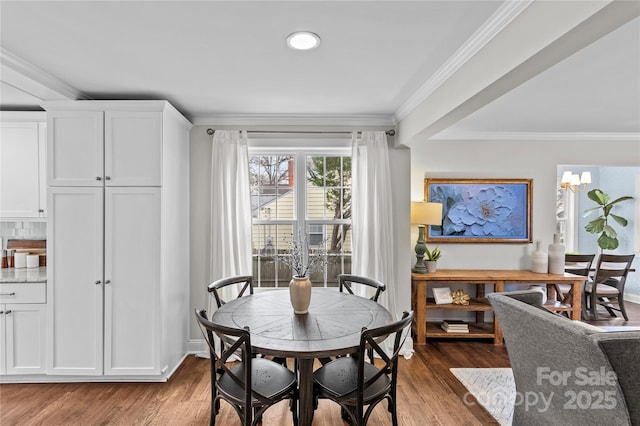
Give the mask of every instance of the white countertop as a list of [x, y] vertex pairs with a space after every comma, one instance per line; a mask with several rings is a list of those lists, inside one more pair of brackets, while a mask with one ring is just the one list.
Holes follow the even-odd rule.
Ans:
[[17, 269], [13, 268], [0, 268], [0, 283], [22, 283], [43, 282], [47, 282], [47, 276], [46, 267], [40, 267], [36, 268], [21, 268]]

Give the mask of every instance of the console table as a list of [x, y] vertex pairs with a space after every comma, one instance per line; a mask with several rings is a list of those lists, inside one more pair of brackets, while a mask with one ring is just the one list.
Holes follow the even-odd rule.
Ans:
[[[415, 312], [414, 331], [416, 338], [414, 343], [419, 345], [426, 344], [427, 337], [450, 338], [493, 338], [494, 344], [501, 345], [503, 339], [502, 332], [496, 319], [491, 323], [486, 323], [484, 319], [485, 312], [491, 312], [492, 308], [485, 296], [485, 285], [493, 285], [493, 292], [503, 292], [505, 284], [518, 284], [522, 285], [539, 284], [572, 284], [567, 304], [563, 304], [556, 302], [546, 306], [553, 311], [567, 311], [571, 319], [581, 320], [582, 285], [586, 277], [569, 273], [559, 274], [544, 274], [523, 270], [479, 270], [443, 269], [432, 273], [420, 274], [412, 273], [412, 308]], [[469, 333], [448, 333], [440, 328], [441, 321], [427, 322], [427, 312], [434, 310], [451, 310], [465, 312], [475, 312], [476, 316], [475, 322], [469, 323]], [[427, 298], [427, 286], [438, 287], [449, 287], [452, 291], [456, 285], [476, 285], [476, 294], [472, 295], [469, 305], [435, 304], [433, 298]]]

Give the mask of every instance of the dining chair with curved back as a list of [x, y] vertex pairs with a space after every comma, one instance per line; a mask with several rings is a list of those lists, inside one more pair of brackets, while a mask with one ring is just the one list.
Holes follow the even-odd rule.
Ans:
[[371, 288], [375, 289], [375, 293], [370, 299], [377, 302], [380, 294], [386, 290], [386, 285], [378, 280], [363, 276], [348, 274], [338, 274], [339, 291], [344, 293], [345, 289], [349, 294], [354, 294], [352, 284], [362, 285]]
[[[238, 414], [243, 426], [253, 426], [260, 421], [265, 410], [274, 404], [282, 400], [291, 399], [290, 407], [292, 412], [294, 426], [298, 424], [297, 413], [297, 383], [295, 374], [288, 369], [272, 361], [262, 358], [255, 358], [251, 356], [252, 350], [251, 346], [250, 331], [248, 327], [242, 329], [223, 326], [209, 321], [205, 310], [194, 309], [198, 325], [209, 347], [210, 354], [211, 396], [211, 404], [210, 425], [214, 426], [216, 417], [220, 408], [220, 401], [224, 400], [231, 405]], [[215, 348], [214, 334], [227, 343], [218, 353]], [[236, 353], [241, 353], [241, 362], [228, 363], [229, 358]]]
[[234, 276], [217, 280], [208, 285], [207, 289], [209, 293], [213, 294], [218, 308], [226, 303], [219, 292], [225, 288], [232, 285], [236, 285], [239, 289], [237, 297], [242, 297], [248, 289], [249, 294], [253, 294], [252, 276]]
[[[626, 280], [634, 258], [635, 254], [627, 255], [601, 254], [598, 260], [593, 278], [587, 282], [584, 289], [586, 308], [593, 320], [597, 320], [597, 306], [600, 305], [604, 307], [612, 317], [616, 316], [614, 311], [620, 311], [626, 322], [628, 319], [624, 303], [624, 292]], [[614, 302], [618, 307], [613, 306]]]
[[[366, 424], [372, 411], [379, 402], [387, 399], [388, 405], [388, 410], [391, 414], [393, 426], [397, 426], [398, 422], [397, 417], [396, 391], [398, 370], [398, 361], [400, 350], [408, 334], [414, 315], [413, 311], [404, 312], [401, 320], [380, 327], [368, 329], [363, 327], [357, 357], [341, 357], [323, 366], [314, 372], [314, 393], [316, 397], [330, 399], [339, 404], [343, 412], [348, 416], [350, 423], [359, 426]], [[370, 348], [382, 359], [383, 365], [376, 365], [366, 361], [366, 351]], [[388, 338], [393, 338], [393, 353], [389, 356], [379, 344]]]
[[[595, 254], [585, 254], [567, 253], [565, 256], [565, 272], [587, 277], [589, 277], [592, 266], [595, 256]], [[568, 284], [554, 284], [554, 285], [558, 299], [562, 304], [567, 304], [572, 299], [572, 295], [570, 293], [572, 286]]]

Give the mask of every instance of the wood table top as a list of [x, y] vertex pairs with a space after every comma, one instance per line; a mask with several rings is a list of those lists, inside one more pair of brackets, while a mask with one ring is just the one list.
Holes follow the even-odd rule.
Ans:
[[251, 334], [251, 343], [257, 352], [268, 355], [303, 358], [313, 358], [333, 356], [354, 352], [358, 348], [362, 327], [372, 328], [391, 323], [393, 319], [388, 310], [378, 303], [362, 297], [339, 292], [338, 289], [313, 288], [308, 314], [300, 315], [294, 314], [291, 305], [288, 290], [270, 290], [239, 298], [227, 303], [213, 313], [211, 321], [224, 325], [239, 328], [249, 326]]
[[527, 270], [505, 270], [463, 269], [439, 269], [434, 272], [423, 274], [412, 273], [413, 278], [432, 281], [432, 280], [445, 281], [449, 280], [454, 281], [463, 281], [467, 280], [478, 281], [525, 281], [529, 280], [542, 281], [565, 281], [586, 280], [586, 277], [565, 272], [562, 274], [537, 273]]

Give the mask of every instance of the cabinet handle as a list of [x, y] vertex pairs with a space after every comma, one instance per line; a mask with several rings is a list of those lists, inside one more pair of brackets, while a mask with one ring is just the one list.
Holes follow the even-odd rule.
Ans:
[[106, 180], [111, 180], [111, 177], [110, 176], [106, 176], [105, 179]]
[[0, 315], [5, 313], [4, 312], [4, 311], [0, 311]]
[[110, 280], [106, 280], [105, 283], [106, 284], [111, 284], [111, 281]]
[[44, 213], [44, 209], [39, 209], [38, 212], [40, 213]]
[[99, 176], [97, 176], [96, 179], [97, 181], [101, 181], [103, 179]]
[[12, 293], [0, 293], [0, 296], [15, 296], [16, 293], [14, 292], [10, 292]]
[[98, 280], [94, 282], [96, 283], [94, 284], [98, 285], [102, 283], [100, 282], [102, 281]]
[[5, 313], [5, 314], [9, 314], [13, 312], [11, 310], [7, 310]]

